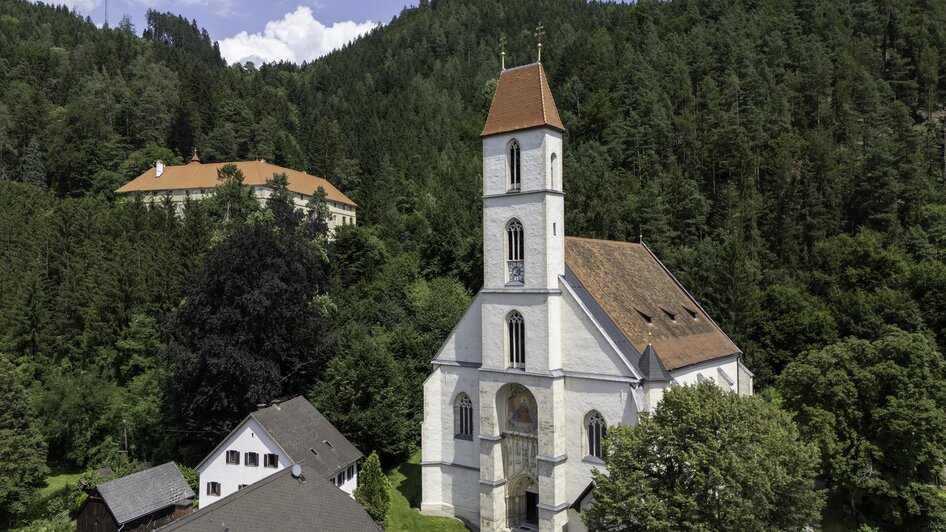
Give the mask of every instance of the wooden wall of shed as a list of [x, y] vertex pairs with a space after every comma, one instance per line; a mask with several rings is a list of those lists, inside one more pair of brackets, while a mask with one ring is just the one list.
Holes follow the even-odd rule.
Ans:
[[166, 525], [193, 512], [193, 507], [188, 500], [188, 504], [183, 506], [171, 506], [130, 522], [123, 528], [123, 532], [149, 532]]
[[82, 507], [76, 518], [78, 532], [114, 532], [118, 530], [118, 525], [115, 520], [104, 501], [94, 492]]

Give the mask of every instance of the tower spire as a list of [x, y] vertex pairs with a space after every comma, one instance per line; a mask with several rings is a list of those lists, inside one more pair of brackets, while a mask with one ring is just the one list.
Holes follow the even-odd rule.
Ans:
[[536, 28], [535, 35], [537, 39], [538, 58], [538, 62], [541, 62], [542, 43], [542, 39], [545, 34], [544, 28], [541, 21]]

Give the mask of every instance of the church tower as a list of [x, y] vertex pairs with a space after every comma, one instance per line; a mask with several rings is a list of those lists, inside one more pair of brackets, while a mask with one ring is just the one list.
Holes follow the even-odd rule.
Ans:
[[483, 179], [484, 285], [481, 291], [482, 359], [480, 382], [480, 529], [497, 530], [528, 524], [543, 530], [560, 530], [567, 521], [564, 470], [558, 457], [565, 456], [565, 441], [552, 429], [564, 421], [564, 381], [550, 377], [562, 368], [561, 328], [562, 294], [560, 279], [565, 273], [564, 240], [564, 198], [562, 190], [562, 125], [541, 62], [502, 71], [483, 132]]

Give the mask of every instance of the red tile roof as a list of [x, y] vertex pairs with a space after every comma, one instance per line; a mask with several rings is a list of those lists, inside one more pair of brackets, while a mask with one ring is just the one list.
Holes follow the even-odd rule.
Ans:
[[666, 368], [670, 370], [741, 353], [741, 351], [652, 253], [643, 244], [565, 237], [565, 262], [574, 275], [639, 353], [644, 353], [649, 341]]
[[539, 126], [547, 126], [564, 132], [564, 128], [551, 93], [541, 62], [502, 71], [490, 108], [486, 123], [481, 136], [486, 136]]
[[179, 190], [211, 189], [220, 184], [216, 171], [227, 164], [235, 164], [244, 173], [244, 186], [265, 186], [267, 180], [272, 178], [273, 174], [285, 173], [288, 177], [288, 189], [294, 193], [312, 195], [320, 185], [326, 192], [327, 200], [354, 206], [354, 202], [325, 179], [299, 171], [274, 165], [263, 161], [248, 161], [201, 164], [193, 159], [190, 164], [175, 166], [165, 166], [162, 175], [156, 178], [156, 168], [152, 167], [133, 180], [118, 189], [118, 193]]

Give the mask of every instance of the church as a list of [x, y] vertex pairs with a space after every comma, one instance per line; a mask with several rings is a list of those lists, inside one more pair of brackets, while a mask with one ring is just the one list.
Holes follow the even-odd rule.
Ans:
[[424, 419], [422, 429], [422, 513], [452, 516], [481, 531], [521, 530], [584, 531], [580, 513], [593, 503], [592, 469], [604, 469], [602, 441], [610, 426], [637, 423], [641, 412], [654, 411], [667, 387], [709, 382], [738, 394], [752, 394], [752, 374], [743, 364], [741, 351], [645, 244], [566, 237], [562, 167], [564, 130], [541, 62], [502, 70], [482, 134], [484, 285], [432, 361], [433, 371], [424, 384]]

